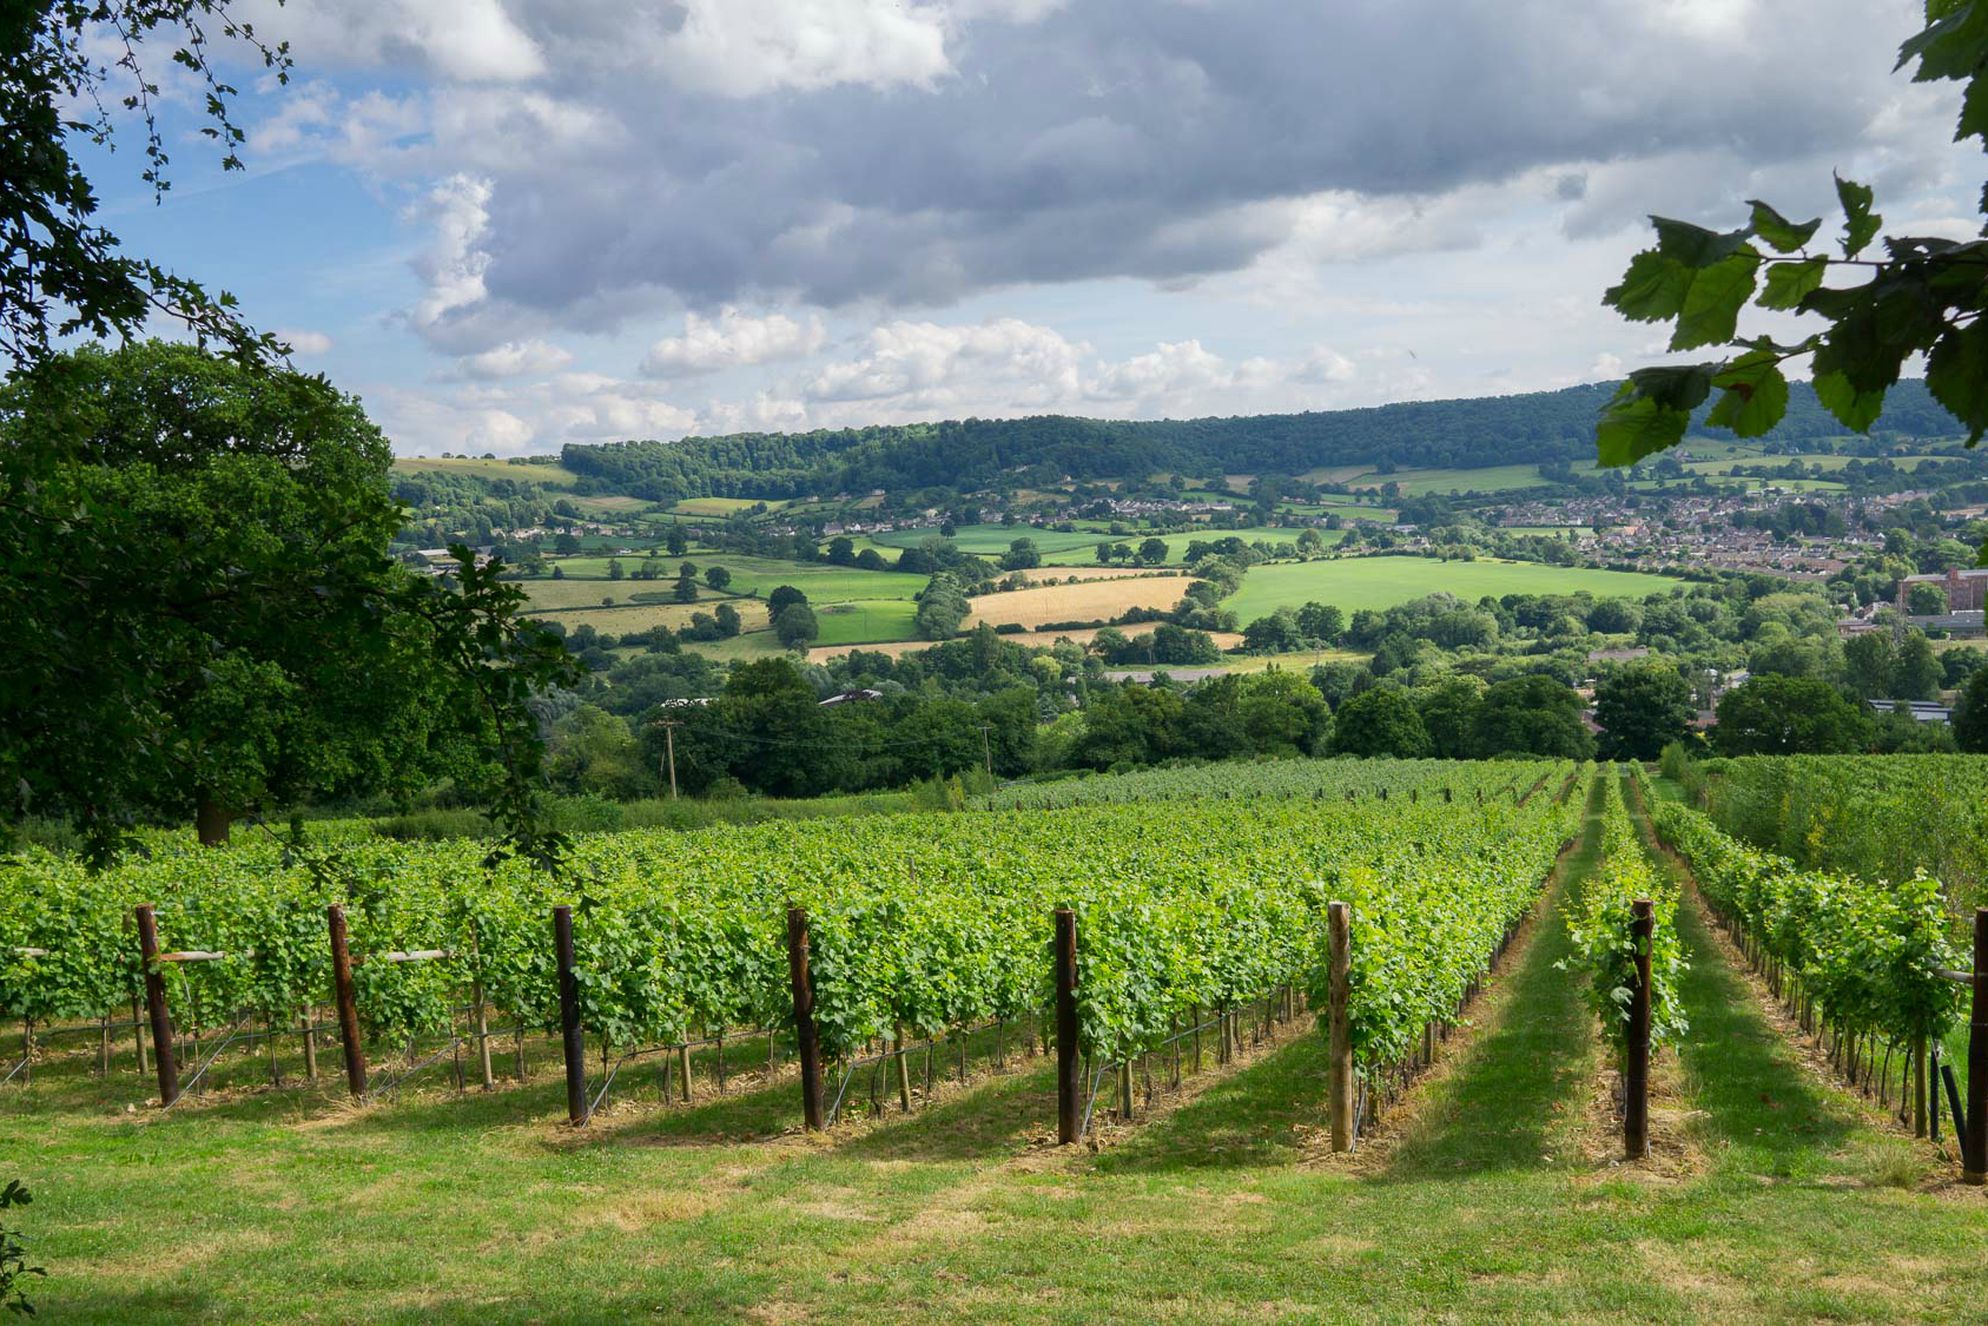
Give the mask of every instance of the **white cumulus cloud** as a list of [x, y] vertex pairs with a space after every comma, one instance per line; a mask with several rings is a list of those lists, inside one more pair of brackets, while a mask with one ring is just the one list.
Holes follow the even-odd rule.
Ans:
[[756, 318], [728, 305], [715, 320], [687, 313], [682, 334], [656, 341], [643, 361], [642, 372], [659, 377], [691, 376], [725, 369], [806, 357], [820, 350], [827, 336], [819, 316], [800, 321], [779, 312]]

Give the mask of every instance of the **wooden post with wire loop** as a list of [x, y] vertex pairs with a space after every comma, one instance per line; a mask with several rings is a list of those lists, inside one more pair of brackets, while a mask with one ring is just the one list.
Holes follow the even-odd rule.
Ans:
[[333, 970], [335, 1000], [350, 1094], [354, 1099], [363, 1099], [367, 1092], [367, 1065], [361, 1040], [345, 919], [342, 907], [333, 903], [326, 908]]
[[178, 1067], [174, 1035], [159, 958], [160, 954], [154, 909], [149, 904], [136, 907], [135, 916], [140, 943], [145, 990], [162, 1108], [172, 1105], [179, 1096]]
[[1054, 912], [1054, 964], [1057, 1061], [1058, 1140], [1060, 1145], [1074, 1144], [1080, 1139], [1078, 1018], [1076, 1000], [1076, 918], [1073, 909], [1062, 907]]
[[1347, 1152], [1354, 1146], [1354, 1083], [1350, 1031], [1350, 906], [1342, 901], [1331, 901], [1328, 906], [1329, 969], [1328, 974], [1328, 1028], [1329, 1054], [1328, 1077], [1329, 1117], [1333, 1152]]
[[818, 1033], [814, 1016], [814, 999], [811, 982], [808, 919], [804, 908], [790, 905], [787, 916], [789, 970], [801, 1077], [804, 1124], [807, 1131], [821, 1131], [824, 1126], [821, 1065]]
[[558, 905], [553, 910], [560, 1010], [569, 1120], [575, 1127], [587, 1124], [590, 1113], [587, 1092], [584, 1038], [580, 1020], [578, 982], [575, 967], [575, 950], [571, 906]]
[[1632, 987], [1626, 1033], [1624, 1083], [1624, 1146], [1627, 1159], [1640, 1160], [1649, 1154], [1648, 1103], [1651, 1026], [1651, 949], [1654, 931], [1653, 902], [1647, 898], [1632, 901], [1631, 937], [1634, 950], [1635, 982]]

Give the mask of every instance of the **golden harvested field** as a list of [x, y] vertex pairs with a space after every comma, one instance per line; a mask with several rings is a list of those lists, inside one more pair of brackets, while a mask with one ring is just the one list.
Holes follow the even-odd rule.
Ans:
[[1071, 585], [1050, 586], [980, 596], [971, 600], [972, 612], [966, 625], [1019, 623], [1030, 628], [1046, 622], [1108, 619], [1135, 607], [1168, 609], [1177, 604], [1193, 580], [1185, 574], [1124, 580], [1100, 580]]

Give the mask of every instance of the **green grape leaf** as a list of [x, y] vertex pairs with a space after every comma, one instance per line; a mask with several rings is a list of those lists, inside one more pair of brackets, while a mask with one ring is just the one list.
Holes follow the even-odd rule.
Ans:
[[1676, 219], [1652, 216], [1651, 220], [1658, 236], [1658, 252], [1686, 267], [1698, 269], [1711, 267], [1743, 251], [1753, 252], [1747, 241], [1750, 232], [1745, 230], [1718, 232]]
[[1633, 321], [1668, 321], [1680, 313], [1693, 281], [1693, 273], [1682, 264], [1653, 249], [1640, 252], [1633, 257], [1621, 283], [1605, 292], [1604, 302]]
[[1935, 343], [1928, 357], [1926, 379], [1928, 390], [1946, 409], [1968, 427], [1970, 447], [1978, 442], [1988, 428], [1988, 327], [1978, 320], [1966, 326], [1950, 330]]
[[1886, 392], [1883, 388], [1872, 390], [1856, 388], [1842, 371], [1815, 374], [1813, 385], [1819, 401], [1843, 424], [1857, 433], [1866, 433], [1880, 415]]
[[1845, 222], [1842, 245], [1845, 258], [1855, 258], [1877, 234], [1882, 225], [1882, 216], [1871, 211], [1875, 196], [1869, 186], [1846, 180], [1839, 175], [1835, 177], [1837, 193], [1845, 214]]
[[1777, 262], [1768, 264], [1764, 286], [1758, 301], [1766, 309], [1796, 310], [1810, 294], [1820, 288], [1827, 266], [1826, 258], [1817, 257], [1799, 262]]
[[1972, 80], [1988, 62], [1988, 8], [1969, 0], [1946, 5], [1942, 14], [1929, 5], [1929, 21], [1923, 29], [1902, 43], [1895, 70], [1917, 58], [1919, 65], [1913, 76], [1914, 81], [1923, 82], [1953, 79]]
[[1757, 199], [1751, 200], [1753, 232], [1777, 251], [1787, 253], [1798, 251], [1807, 245], [1821, 225], [1821, 217], [1802, 223], [1791, 223], [1769, 204]]
[[1770, 430], [1785, 414], [1789, 398], [1789, 386], [1779, 366], [1778, 356], [1755, 350], [1730, 363], [1712, 381], [1722, 394], [1707, 416], [1707, 424], [1728, 428], [1740, 437], [1758, 437]]
[[1605, 409], [1596, 433], [1599, 461], [1606, 466], [1626, 465], [1680, 442], [1689, 424], [1692, 411], [1708, 397], [1717, 365], [1648, 368], [1632, 372]]
[[1687, 293], [1669, 347], [1675, 351], [1731, 341], [1736, 334], [1738, 315], [1754, 293], [1760, 259], [1749, 247], [1697, 272]]

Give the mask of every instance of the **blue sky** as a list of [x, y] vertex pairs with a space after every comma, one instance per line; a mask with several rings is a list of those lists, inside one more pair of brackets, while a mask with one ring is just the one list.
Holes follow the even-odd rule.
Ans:
[[1918, 6], [1889, 0], [830, 0], [357, 0], [248, 4], [265, 32], [292, 40], [298, 77], [283, 89], [242, 70], [246, 173], [216, 171], [186, 104], [168, 104], [174, 188], [157, 207], [138, 181], [136, 144], [91, 163], [108, 221], [131, 248], [240, 296], [250, 319], [293, 340], [297, 363], [360, 395], [403, 453], [548, 451], [566, 442], [1057, 411], [1119, 418], [1249, 413], [1560, 387], [1661, 359], [1659, 338], [1599, 307], [1653, 211], [1736, 225], [1753, 195], [1805, 216], [1828, 209], [1832, 168], [1874, 183], [1893, 230], [1970, 234], [1979, 155], [1950, 144], [1953, 94], [1891, 74], [1891, 51], [1916, 27]]

